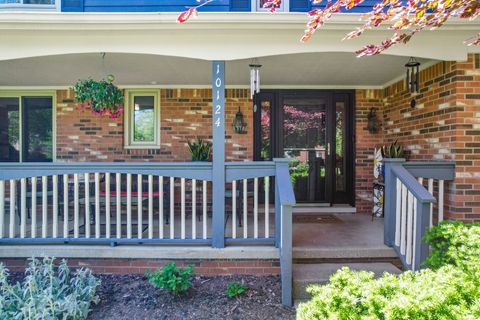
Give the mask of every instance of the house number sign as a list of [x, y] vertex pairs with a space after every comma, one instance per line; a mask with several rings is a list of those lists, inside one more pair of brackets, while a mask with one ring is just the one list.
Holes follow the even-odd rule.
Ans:
[[225, 90], [224, 81], [224, 61], [217, 61], [213, 63], [213, 119], [214, 129], [218, 129], [220, 132], [224, 127], [224, 94]]

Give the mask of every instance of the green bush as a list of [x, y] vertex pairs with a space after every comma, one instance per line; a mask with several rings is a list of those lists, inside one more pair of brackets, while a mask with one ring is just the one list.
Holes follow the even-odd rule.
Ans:
[[32, 258], [25, 272], [25, 277], [22, 283], [17, 282], [13, 285], [8, 283], [9, 271], [0, 263], [0, 319], [85, 319], [90, 311], [91, 302], [97, 302], [98, 298], [95, 293], [100, 281], [94, 277], [89, 269], [81, 269], [72, 273], [64, 260], [57, 268], [54, 263], [54, 258], [44, 258], [43, 261]]
[[[430, 255], [424, 264], [433, 269], [437, 269], [445, 265], [449, 264], [473, 271], [477, 271], [480, 264], [480, 223], [466, 224], [456, 221], [444, 221], [437, 226], [430, 229], [425, 238], [431, 248]], [[470, 270], [473, 268], [477, 270]]]
[[388, 320], [457, 320], [480, 319], [480, 274], [478, 265], [480, 261], [480, 229], [478, 225], [468, 225], [458, 222], [445, 222], [434, 228], [427, 234], [426, 239], [432, 247], [432, 254], [425, 263], [433, 268], [414, 272], [406, 272], [398, 276], [386, 273], [376, 280], [373, 273], [364, 271], [357, 272], [344, 268], [338, 271], [330, 277], [330, 283], [326, 285], [313, 285], [308, 288], [308, 292], [313, 296], [311, 300], [299, 306], [298, 311], [298, 319], [371, 320], [375, 319]]
[[191, 279], [194, 274], [194, 269], [193, 265], [189, 265], [185, 268], [178, 268], [175, 263], [169, 263], [162, 268], [158, 270], [153, 273], [147, 273], [150, 283], [152, 283], [154, 287], [158, 288], [159, 287], [167, 290], [175, 295], [179, 295], [187, 291], [192, 285]]
[[235, 282], [231, 282], [233, 283], [229, 283], [227, 287], [226, 294], [229, 298], [233, 298], [238, 297], [246, 293], [248, 289], [249, 288], [245, 285], [241, 283]]

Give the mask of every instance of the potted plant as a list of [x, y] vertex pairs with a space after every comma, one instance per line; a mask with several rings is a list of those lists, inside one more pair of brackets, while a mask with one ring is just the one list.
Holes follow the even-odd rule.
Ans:
[[[396, 140], [391, 144], [385, 147], [385, 145], [381, 147], [381, 153], [383, 158], [405, 158], [405, 154], [403, 146], [398, 143], [398, 140]], [[385, 166], [386, 165], [382, 164], [382, 174], [385, 178]]]
[[212, 147], [211, 143], [200, 138], [198, 138], [194, 141], [187, 141], [187, 143], [191, 156], [192, 161], [209, 161], [211, 153]]
[[105, 114], [114, 119], [118, 119], [123, 111], [124, 96], [121, 90], [113, 84], [114, 76], [110, 75], [105, 79], [98, 81], [91, 79], [79, 80], [73, 87], [75, 99], [77, 102], [81, 103], [81, 109], [90, 108], [93, 113], [101, 115]]

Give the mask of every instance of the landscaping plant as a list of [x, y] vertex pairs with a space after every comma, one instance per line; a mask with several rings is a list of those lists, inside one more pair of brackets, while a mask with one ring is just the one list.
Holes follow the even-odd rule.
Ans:
[[233, 283], [229, 283], [227, 287], [226, 294], [229, 298], [235, 298], [240, 296], [246, 293], [248, 289], [249, 288], [245, 285], [241, 283], [237, 282], [231, 282]]
[[388, 146], [382, 146], [381, 149], [382, 157], [385, 158], [404, 158], [405, 156], [404, 150], [402, 146], [400, 144], [399, 145], [397, 140]]
[[373, 272], [362, 271], [358, 272], [343, 268], [332, 275], [328, 285], [312, 285], [307, 290], [312, 296], [311, 300], [298, 306], [297, 319], [371, 320], [375, 319], [388, 320], [458, 320], [467, 320], [480, 319], [480, 224], [464, 224], [460, 222], [444, 222], [429, 231], [426, 238], [431, 247], [431, 254], [425, 263], [432, 267], [415, 272], [408, 271], [398, 276], [386, 273], [376, 280]]
[[209, 161], [211, 153], [212, 147], [211, 143], [207, 141], [202, 140], [204, 139], [197, 138], [197, 140], [195, 141], [187, 141], [187, 143], [191, 156], [192, 161]]
[[46, 257], [42, 260], [33, 258], [26, 269], [24, 281], [13, 284], [8, 283], [9, 271], [0, 263], [0, 319], [4, 320], [17, 319], [86, 319], [92, 302], [97, 303], [96, 288], [100, 285], [100, 281], [94, 277], [89, 269], [82, 269], [72, 272], [64, 259], [58, 266], [54, 265], [55, 259]]
[[150, 283], [155, 287], [164, 289], [177, 296], [183, 294], [193, 285], [191, 280], [194, 275], [194, 269], [193, 265], [189, 265], [184, 268], [178, 268], [174, 262], [169, 263], [162, 268], [152, 273], [146, 273]]

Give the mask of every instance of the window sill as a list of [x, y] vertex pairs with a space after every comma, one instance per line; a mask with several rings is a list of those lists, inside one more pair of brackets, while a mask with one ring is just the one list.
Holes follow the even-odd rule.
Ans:
[[161, 146], [157, 145], [124, 145], [124, 149], [131, 150], [143, 150], [154, 149], [156, 150], [161, 149]]

